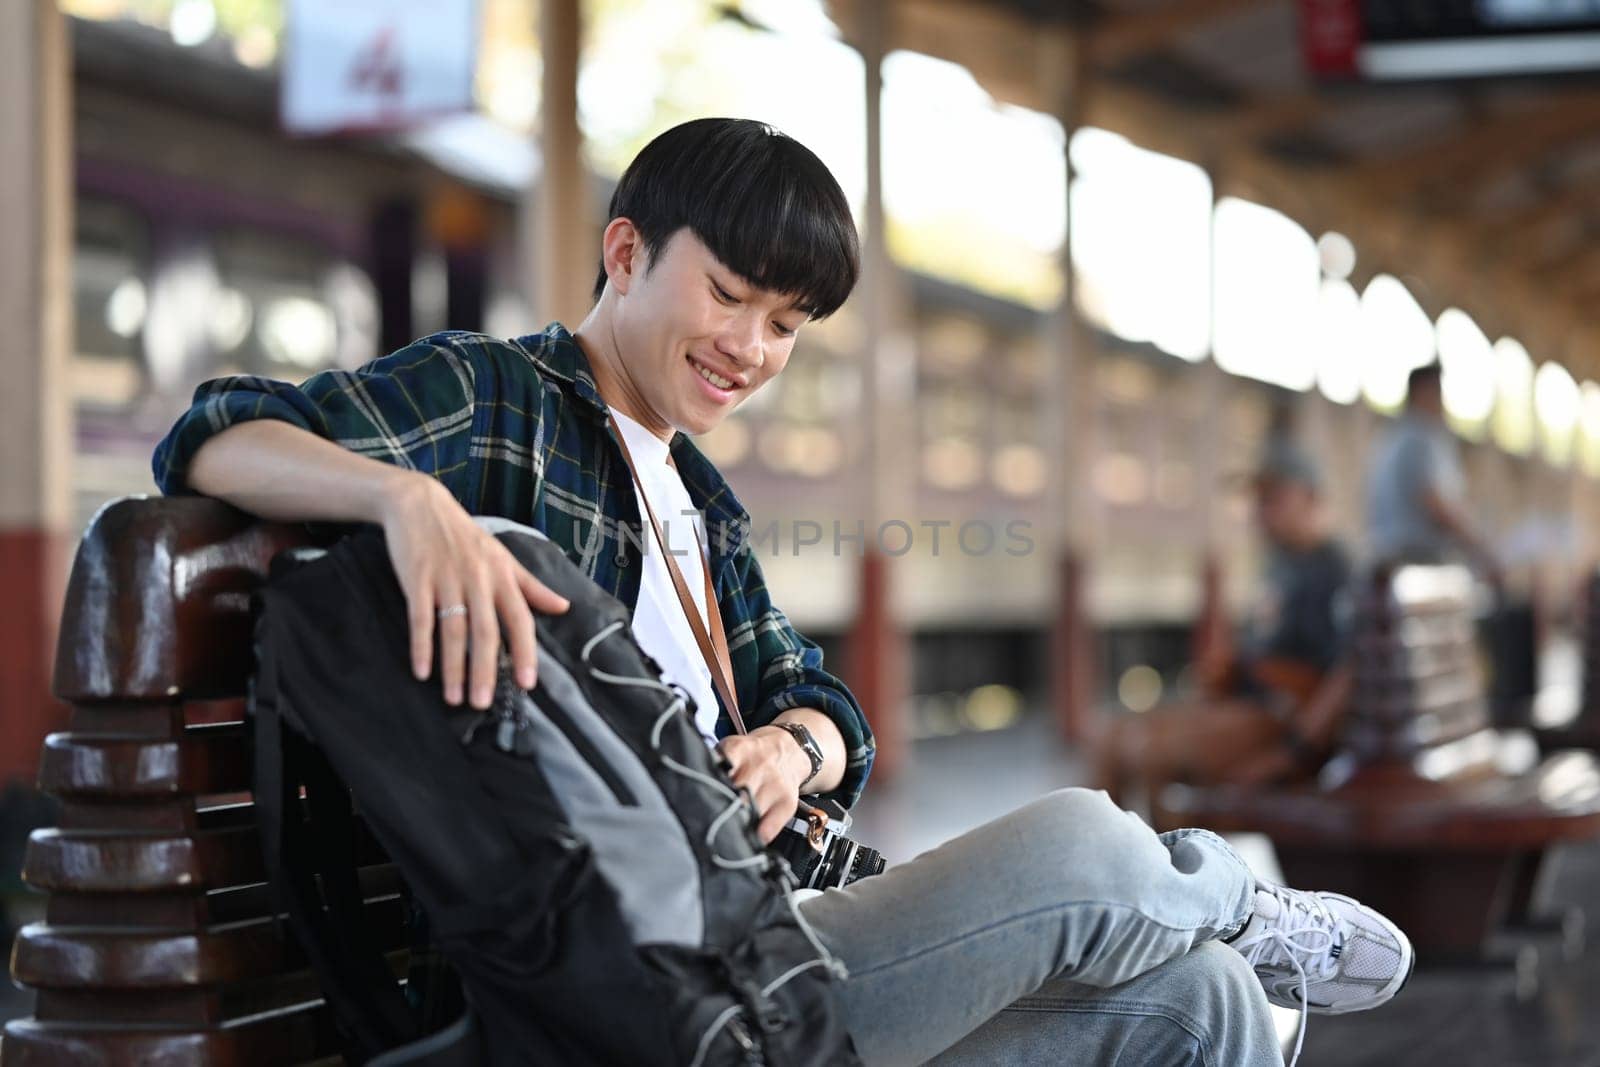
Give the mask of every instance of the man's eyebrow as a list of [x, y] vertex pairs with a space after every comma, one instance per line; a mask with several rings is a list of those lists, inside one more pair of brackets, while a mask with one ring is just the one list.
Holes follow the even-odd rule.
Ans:
[[[741, 299], [749, 299], [749, 293], [740, 296], [734, 292], [734, 287], [761, 292], [767, 291], [745, 279], [736, 272], [724, 267], [723, 269], [732, 281], [732, 285], [719, 278], [716, 269], [712, 267], [704, 268], [707, 279], [724, 291]], [[789, 303], [779, 310], [784, 311], [793, 311], [803, 313], [809, 321], [813, 315], [813, 310], [805, 305], [803, 295], [795, 295]]]

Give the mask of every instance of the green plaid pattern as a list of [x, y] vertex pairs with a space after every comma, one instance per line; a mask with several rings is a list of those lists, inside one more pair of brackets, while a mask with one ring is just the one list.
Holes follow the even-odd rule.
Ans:
[[[353, 371], [322, 371], [298, 386], [250, 375], [206, 381], [197, 390], [191, 407], [159, 445], [152, 460], [156, 482], [166, 495], [191, 492], [184, 478], [189, 461], [204, 442], [228, 426], [268, 417], [294, 424], [359, 454], [438, 477], [471, 514], [505, 517], [543, 531], [595, 582], [632, 608], [637, 602], [645, 540], [628, 469], [608, 427], [608, 416], [581, 348], [559, 323], [509, 342], [465, 331], [437, 333]], [[859, 797], [873, 763], [874, 741], [860, 707], [843, 683], [823, 669], [822, 653], [773, 605], [749, 539], [750, 518], [714, 465], [680, 432], [670, 446], [679, 473], [708, 526], [711, 570], [734, 669], [736, 694], [750, 727], [766, 724], [787, 708], [816, 708], [831, 717], [844, 737], [849, 765], [833, 798], [849, 806]], [[725, 707], [718, 723], [719, 737], [733, 730]]]

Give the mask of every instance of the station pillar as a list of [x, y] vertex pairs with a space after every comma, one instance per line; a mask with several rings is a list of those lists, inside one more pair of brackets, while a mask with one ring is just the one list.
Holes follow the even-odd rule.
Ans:
[[72, 323], [70, 265], [72, 234], [71, 65], [65, 20], [53, 0], [19, 0], [0, 7], [0, 141], [8, 147], [0, 163], [0, 242], [8, 253], [0, 261], [0, 321], [5, 323], [5, 341], [0, 346], [0, 488], [0, 586], [6, 601], [0, 613], [0, 781], [32, 776], [43, 736], [60, 718], [48, 687], [72, 533], [71, 465], [74, 447], [73, 410], [68, 377]]

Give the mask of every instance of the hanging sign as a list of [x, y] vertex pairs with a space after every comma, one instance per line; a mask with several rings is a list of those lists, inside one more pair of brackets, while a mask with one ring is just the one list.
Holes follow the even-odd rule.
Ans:
[[290, 134], [313, 135], [404, 129], [429, 118], [472, 109], [479, 19], [476, 0], [287, 0], [286, 35], [280, 95], [280, 122]]

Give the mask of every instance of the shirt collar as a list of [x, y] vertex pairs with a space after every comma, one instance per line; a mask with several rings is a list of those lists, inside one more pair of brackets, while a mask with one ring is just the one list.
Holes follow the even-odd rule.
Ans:
[[565, 326], [558, 322], [552, 322], [542, 332], [516, 339], [515, 343], [526, 351], [545, 377], [557, 381], [584, 403], [590, 414], [602, 420], [608, 419], [610, 413], [597, 388], [588, 359], [581, 346]]
[[[517, 339], [516, 343], [526, 351], [545, 377], [556, 381], [580, 400], [592, 416], [602, 421], [607, 421], [612, 413], [599, 394], [588, 359], [581, 346], [564, 325], [553, 321], [542, 332]], [[684, 433], [676, 432], [668, 447], [690, 496], [706, 514], [707, 522], [723, 529], [748, 528], [751, 518], [721, 474]]]

